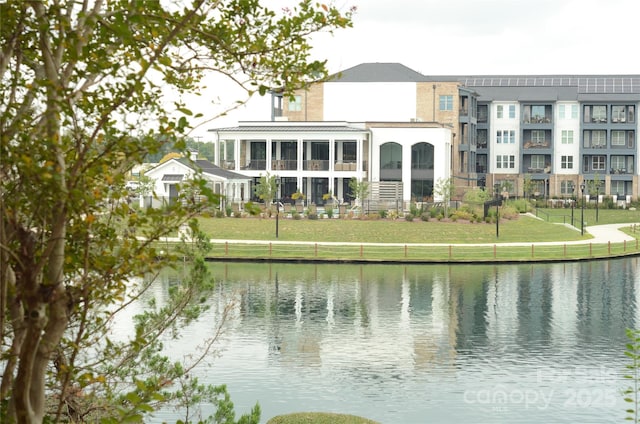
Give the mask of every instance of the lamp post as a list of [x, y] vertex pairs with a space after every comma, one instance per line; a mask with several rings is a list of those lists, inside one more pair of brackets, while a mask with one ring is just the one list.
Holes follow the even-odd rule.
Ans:
[[599, 206], [598, 208], [599, 202], [599, 185], [596, 185], [596, 222], [598, 222], [598, 216]]
[[584, 235], [584, 206], [585, 200], [584, 198], [585, 184], [583, 181], [580, 185], [582, 202], [581, 209], [581, 235]]
[[276, 239], [279, 237], [279, 207], [278, 194], [281, 181], [279, 177], [275, 176], [275, 185], [276, 191], [275, 189], [276, 213], [276, 235], [275, 233]]
[[574, 213], [575, 193], [575, 186], [573, 182], [572, 181], [570, 186], [571, 192], [571, 225], [573, 228], [574, 224]]
[[495, 201], [496, 207], [496, 238], [499, 238], [499, 208], [500, 198], [499, 196], [500, 184], [494, 184]]

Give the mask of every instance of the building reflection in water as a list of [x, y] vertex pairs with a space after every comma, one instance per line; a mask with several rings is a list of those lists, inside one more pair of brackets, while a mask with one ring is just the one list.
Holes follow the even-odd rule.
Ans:
[[[457, 383], [451, 391], [465, 384], [473, 386], [475, 380], [492, 371], [501, 383], [510, 384], [523, 377], [503, 376], [508, 372], [536, 372], [527, 367], [592, 365], [597, 361], [623, 360], [626, 327], [640, 327], [640, 295], [637, 257], [609, 261], [510, 265], [432, 265], [426, 266], [368, 265], [234, 264], [216, 263], [209, 265], [217, 283], [208, 314], [185, 331], [184, 341], [203, 333], [218, 321], [227, 303], [233, 302], [233, 317], [221, 346], [224, 355], [216, 360], [218, 373], [224, 373], [226, 368], [241, 367], [257, 359], [255, 372], [269, 375], [286, 371], [265, 371], [289, 369], [302, 380], [289, 383], [292, 388], [315, 375], [314, 385], [330, 380], [334, 391], [354, 386], [364, 392], [364, 397], [375, 397], [374, 390], [388, 390], [385, 400], [392, 402], [400, 383], [404, 392], [413, 385], [439, 384], [449, 379]], [[163, 290], [176, 281], [168, 273], [160, 284]], [[189, 349], [185, 344], [177, 350]]]

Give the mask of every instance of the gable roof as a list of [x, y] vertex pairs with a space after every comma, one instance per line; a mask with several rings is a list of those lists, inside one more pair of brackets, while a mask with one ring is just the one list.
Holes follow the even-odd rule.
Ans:
[[224, 169], [214, 164], [207, 160], [203, 159], [197, 159], [194, 161], [188, 158], [177, 158], [175, 159], [171, 159], [177, 161], [182, 164], [194, 170], [201, 170], [203, 173], [223, 178], [228, 180], [231, 179], [251, 179], [248, 176]]
[[423, 75], [399, 63], [363, 63], [333, 75], [329, 80], [331, 82], [420, 82], [426, 80]]
[[[176, 162], [182, 166], [195, 171], [199, 170], [205, 174], [216, 177], [228, 180], [247, 180], [251, 178], [248, 176], [227, 170], [223, 169], [207, 160], [202, 159], [198, 159], [194, 161], [188, 158], [180, 157], [182, 158], [173, 158], [156, 166], [146, 173], [153, 173], [167, 166], [172, 162]], [[182, 179], [183, 175], [173, 173], [165, 175], [169, 178], [163, 181], [178, 181]]]

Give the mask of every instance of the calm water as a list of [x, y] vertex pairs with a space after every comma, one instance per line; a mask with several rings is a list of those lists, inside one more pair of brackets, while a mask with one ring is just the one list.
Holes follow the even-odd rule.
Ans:
[[[189, 352], [217, 323], [226, 304], [233, 302], [232, 317], [219, 346], [219, 356], [197, 370], [202, 381], [227, 385], [238, 412], [245, 413], [257, 402], [261, 404], [263, 422], [276, 415], [301, 411], [331, 411], [361, 415], [385, 423], [610, 423], [624, 421], [626, 405], [620, 392], [628, 385], [622, 378], [627, 360], [624, 355], [625, 327], [640, 327], [638, 258], [575, 264], [413, 266], [367, 265], [211, 264], [218, 285], [208, 314], [185, 331], [181, 340], [170, 345], [171, 354], [177, 358]], [[161, 299], [170, 285], [179, 283], [179, 275], [169, 275], [156, 283], [155, 294]], [[171, 413], [159, 414], [154, 422], [173, 419]]]

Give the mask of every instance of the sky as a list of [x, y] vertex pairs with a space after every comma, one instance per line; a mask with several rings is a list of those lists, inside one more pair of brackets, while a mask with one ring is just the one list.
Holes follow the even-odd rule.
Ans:
[[[353, 28], [336, 31], [333, 35], [322, 34], [312, 37], [314, 58], [327, 60], [329, 71], [333, 73], [364, 63], [375, 62], [397, 62], [423, 74], [433, 76], [441, 75], [542, 74], [640, 74], [640, 56], [637, 49], [639, 38], [637, 30], [640, 7], [638, 0], [350, 0], [333, 0], [336, 5], [345, 10], [353, 6], [358, 7], [353, 19]], [[200, 127], [192, 134], [203, 141], [212, 141], [213, 135], [207, 129], [234, 125], [243, 120], [270, 120], [268, 98], [251, 100], [248, 106]], [[293, 0], [264, 0], [275, 3], [292, 3]]]

